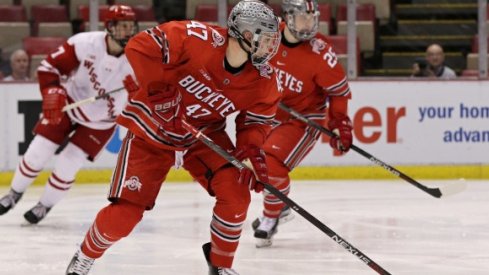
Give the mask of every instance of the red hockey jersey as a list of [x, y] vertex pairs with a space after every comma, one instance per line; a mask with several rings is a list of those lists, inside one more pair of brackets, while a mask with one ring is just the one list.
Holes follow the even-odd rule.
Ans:
[[180, 148], [176, 148], [172, 141], [158, 126], [152, 115], [152, 111], [148, 106], [148, 87], [150, 83], [159, 82], [170, 83], [180, 90], [187, 120], [191, 124], [207, 133], [225, 128], [225, 117], [235, 112], [239, 112], [236, 120], [237, 146], [244, 144], [254, 144], [261, 146], [269, 132], [281, 95], [276, 77], [271, 66], [267, 65], [257, 68], [247, 61], [244, 68], [237, 74], [233, 74], [224, 69], [224, 59], [228, 42], [227, 29], [194, 21], [172, 21], [142, 32], [132, 38], [126, 47], [126, 54], [134, 70], [141, 88], [133, 99], [128, 104], [118, 119], [118, 123], [128, 128], [138, 136], [155, 145], [163, 148], [186, 149], [192, 141]]
[[[324, 109], [328, 97], [351, 97], [350, 90], [345, 73], [336, 55], [332, 46], [324, 35], [318, 33], [314, 38], [309, 41], [296, 44], [287, 43], [283, 38], [278, 52], [270, 62], [275, 68], [278, 78], [283, 88], [284, 95], [282, 101], [286, 105], [312, 119], [322, 119], [325, 115]], [[279, 111], [277, 114], [277, 120], [283, 120], [289, 117], [285, 112]], [[345, 109], [340, 111], [346, 113], [346, 104], [339, 109]], [[285, 29], [285, 23], [281, 23], [281, 30]]]

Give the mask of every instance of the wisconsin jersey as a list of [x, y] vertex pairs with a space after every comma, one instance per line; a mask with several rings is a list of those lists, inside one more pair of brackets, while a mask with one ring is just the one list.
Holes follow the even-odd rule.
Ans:
[[[179, 21], [166, 23], [140, 33], [130, 40], [126, 48], [126, 53], [133, 68], [141, 88], [119, 117], [118, 122], [128, 128], [138, 136], [142, 137], [154, 145], [166, 148], [170, 146], [175, 148], [172, 141], [152, 118], [152, 111], [148, 102], [148, 87], [155, 82], [171, 83], [181, 91], [186, 121], [207, 133], [225, 128], [225, 118], [235, 112], [239, 112], [236, 119], [237, 145], [246, 144], [262, 145], [269, 131], [281, 96], [276, 77], [271, 66], [267, 65], [256, 68], [250, 62], [246, 62], [242, 70], [235, 74], [226, 71], [224, 63], [227, 44], [227, 29], [194, 21]], [[178, 149], [187, 148], [193, 142], [188, 135], [180, 138], [190, 140]]]
[[[337, 96], [350, 97], [350, 91], [346, 76], [342, 67], [337, 58], [332, 46], [328, 41], [326, 37], [318, 33], [314, 38], [309, 41], [296, 44], [291, 44], [286, 41], [284, 36], [282, 36], [282, 42], [277, 53], [270, 63], [274, 66], [279, 80], [282, 86], [284, 95], [282, 101], [286, 105], [301, 113], [307, 117], [313, 119], [321, 119], [325, 116], [324, 112], [326, 101], [328, 96]], [[281, 121], [287, 119], [289, 115], [280, 110], [277, 113], [277, 120]], [[285, 23], [281, 23], [281, 30], [285, 28]]]
[[[49, 55], [47, 59], [43, 61], [38, 69], [39, 80], [41, 89], [54, 85], [60, 85], [60, 76], [69, 76], [68, 80], [64, 85], [67, 91], [69, 103], [71, 103], [102, 94], [119, 88], [123, 86], [122, 80], [128, 75], [134, 75], [125, 55], [116, 56], [108, 55], [106, 32], [84, 32], [72, 37], [56, 51]], [[107, 129], [113, 126], [116, 118], [122, 111], [127, 101], [127, 92], [120, 91], [90, 104], [83, 105], [68, 112], [69, 117], [74, 121], [93, 129]]]

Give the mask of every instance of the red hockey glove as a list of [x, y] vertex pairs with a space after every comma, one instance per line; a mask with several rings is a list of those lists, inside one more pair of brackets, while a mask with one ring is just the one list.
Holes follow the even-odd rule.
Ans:
[[43, 89], [41, 93], [43, 98], [42, 106], [43, 118], [47, 120], [49, 124], [59, 124], [63, 116], [62, 108], [66, 105], [67, 95], [66, 91], [63, 87], [59, 86], [54, 86], [56, 87], [51, 87]]
[[128, 99], [132, 99], [133, 97], [139, 89], [139, 87], [138, 85], [132, 77], [131, 75], [127, 75], [125, 79], [123, 81], [124, 88], [125, 88], [128, 94]]
[[253, 170], [244, 168], [240, 172], [239, 183], [248, 185], [250, 190], [253, 190], [258, 193], [264, 190], [264, 185], [260, 182], [268, 183], [268, 171], [266, 163], [266, 157], [264, 151], [260, 148], [255, 145], [250, 144], [246, 146], [239, 148], [235, 151], [234, 156], [239, 160], [244, 162], [247, 158], [251, 163]]
[[182, 97], [179, 91], [171, 85], [162, 83], [158, 83], [157, 87], [150, 87], [149, 95], [148, 99], [152, 109], [153, 117], [160, 125], [160, 131], [171, 138], [174, 144], [180, 145], [186, 142], [184, 140], [189, 133], [182, 127], [182, 120], [185, 119], [183, 111], [184, 110], [181, 104]]
[[336, 134], [336, 136], [330, 139], [330, 146], [334, 149], [338, 150], [342, 152], [348, 152], [352, 144], [352, 125], [351, 121], [348, 116], [344, 116], [336, 118], [330, 119], [328, 123], [328, 128]]

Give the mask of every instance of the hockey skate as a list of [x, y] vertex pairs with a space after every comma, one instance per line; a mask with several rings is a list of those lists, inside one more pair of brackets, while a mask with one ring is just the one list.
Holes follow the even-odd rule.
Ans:
[[[281, 225], [293, 219], [294, 217], [294, 213], [293, 215], [292, 211], [288, 205], [285, 205], [282, 209], [279, 217], [279, 221]], [[257, 231], [256, 230], [259, 226], [261, 222], [261, 221], [264, 217], [263, 216], [258, 218], [257, 218], [253, 221], [252, 226], [253, 230]]]
[[44, 218], [51, 209], [43, 205], [39, 202], [36, 205], [24, 214], [24, 218], [31, 224], [36, 224]]
[[264, 216], [258, 218], [252, 223], [252, 227], [254, 231], [254, 236], [256, 239], [256, 247], [259, 248], [268, 247], [272, 245], [272, 237], [276, 234], [278, 230], [277, 228], [279, 224], [282, 224], [293, 219], [294, 216], [289, 206], [285, 205], [282, 209], [280, 215], [278, 219], [264, 217]]
[[259, 226], [255, 229], [254, 236], [256, 239], [256, 246], [257, 248], [268, 247], [272, 245], [272, 237], [276, 234], [278, 230], [277, 229], [279, 223], [279, 219], [278, 218], [274, 218], [262, 217]]
[[88, 274], [89, 271], [95, 260], [84, 255], [80, 248], [78, 249], [72, 259], [66, 271], [66, 275], [84, 275]]
[[205, 257], [209, 267], [209, 275], [239, 275], [236, 271], [230, 268], [217, 267], [213, 266], [211, 262], [210, 261], [211, 243], [207, 243], [202, 246], [202, 247]]
[[12, 189], [10, 189], [9, 193], [0, 199], [0, 215], [2, 215], [9, 211], [10, 209], [14, 208], [16, 204], [21, 198], [23, 194], [24, 193], [18, 193], [16, 192]]

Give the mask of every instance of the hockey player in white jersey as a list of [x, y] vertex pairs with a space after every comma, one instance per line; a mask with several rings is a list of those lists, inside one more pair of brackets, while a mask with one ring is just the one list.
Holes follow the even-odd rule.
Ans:
[[[15, 172], [9, 193], [0, 199], [0, 215], [4, 214], [14, 207], [28, 187], [43, 169], [48, 160], [53, 157], [62, 144], [67, 143], [57, 157], [53, 170], [45, 186], [45, 190], [37, 204], [23, 215], [30, 224], [35, 224], [44, 218], [51, 208], [61, 200], [72, 186], [77, 172], [87, 160], [94, 161], [114, 133], [116, 116], [121, 112], [132, 92], [136, 91], [138, 87], [134, 80], [134, 74], [124, 54], [124, 48], [130, 37], [137, 33], [137, 24], [134, 11], [130, 7], [122, 5], [115, 5], [110, 7], [105, 24], [106, 32], [88, 32], [76, 34], [43, 61], [37, 70], [42, 99], [42, 117], [33, 130], [35, 135]], [[65, 112], [61, 111], [65, 105], [117, 89], [124, 85], [126, 91], [111, 94], [95, 102]], [[66, 84], [61, 84], [60, 79], [63, 75], [68, 77]]]

